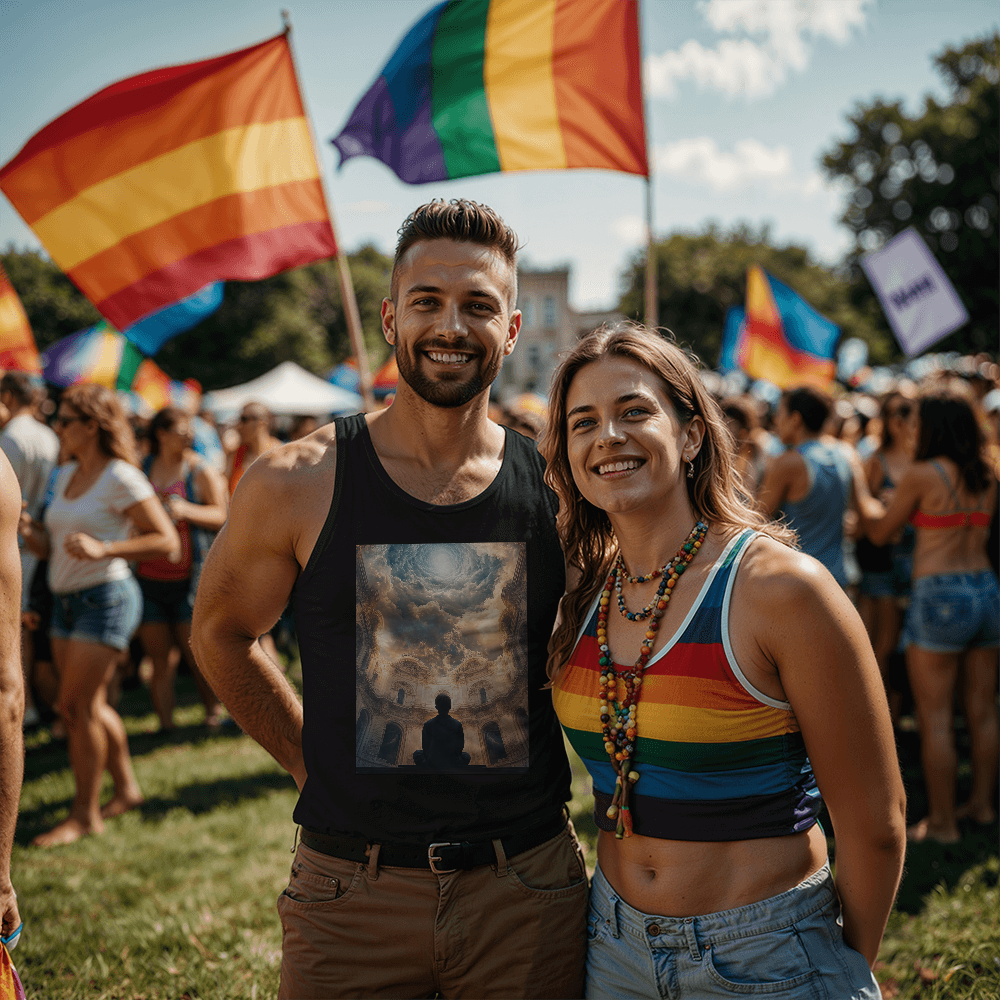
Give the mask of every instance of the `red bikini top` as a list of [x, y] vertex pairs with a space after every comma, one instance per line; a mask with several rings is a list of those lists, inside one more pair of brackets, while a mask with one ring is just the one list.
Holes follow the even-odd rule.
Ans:
[[948, 475], [938, 462], [932, 460], [932, 464], [948, 487], [954, 503], [954, 509], [948, 512], [932, 513], [916, 510], [910, 515], [909, 522], [916, 528], [938, 529], [960, 527], [990, 527], [991, 513], [981, 509], [968, 510], [961, 507], [959, 499]]

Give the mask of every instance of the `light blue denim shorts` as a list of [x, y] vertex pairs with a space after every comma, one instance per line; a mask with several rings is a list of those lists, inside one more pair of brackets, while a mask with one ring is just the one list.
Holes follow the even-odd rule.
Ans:
[[997, 578], [990, 570], [972, 573], [932, 575], [915, 579], [905, 629], [908, 641], [928, 651], [942, 653], [956, 653], [968, 649], [997, 647], [1000, 643], [1000, 592]]
[[53, 638], [100, 643], [119, 650], [127, 649], [142, 617], [142, 595], [137, 581], [131, 575], [125, 579], [108, 582], [78, 591], [62, 594], [53, 594], [53, 608], [49, 635]]
[[864, 957], [843, 942], [840, 908], [828, 863], [796, 887], [769, 899], [726, 911], [684, 918], [644, 914], [619, 899], [598, 866], [593, 877], [588, 925], [589, 938], [585, 997], [637, 1000], [696, 1000], [742, 996], [761, 996], [779, 1000], [879, 1000], [881, 992]]

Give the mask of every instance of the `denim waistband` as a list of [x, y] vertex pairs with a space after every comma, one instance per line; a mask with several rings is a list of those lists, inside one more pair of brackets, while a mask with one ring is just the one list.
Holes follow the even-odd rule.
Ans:
[[996, 578], [991, 568], [978, 571], [942, 574], [934, 574], [913, 578], [913, 587], [928, 587], [938, 585], [978, 585], [985, 579]]
[[724, 941], [754, 936], [790, 925], [829, 904], [836, 896], [828, 860], [823, 866], [792, 889], [778, 895], [741, 907], [697, 916], [671, 917], [642, 913], [619, 898], [598, 865], [595, 870], [591, 888], [591, 905], [612, 924], [612, 933], [616, 938], [622, 931], [656, 946], [668, 947], [689, 946], [696, 939], [700, 941]]

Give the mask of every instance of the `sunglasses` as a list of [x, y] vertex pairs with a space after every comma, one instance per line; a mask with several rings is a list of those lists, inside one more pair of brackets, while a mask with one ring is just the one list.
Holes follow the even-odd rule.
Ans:
[[890, 419], [896, 417], [907, 419], [913, 411], [911, 406], [901, 406], [888, 415]]
[[53, 421], [53, 425], [57, 427], [64, 427], [76, 421], [83, 422], [84, 418], [80, 416], [71, 416], [57, 415]]

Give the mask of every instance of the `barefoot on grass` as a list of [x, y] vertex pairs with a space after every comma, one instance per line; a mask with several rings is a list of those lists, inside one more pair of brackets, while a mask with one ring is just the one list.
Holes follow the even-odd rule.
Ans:
[[115, 794], [107, 804], [101, 808], [101, 815], [104, 820], [116, 817], [141, 805], [145, 801], [140, 791], [129, 794]]
[[929, 840], [942, 844], [953, 844], [959, 842], [961, 838], [957, 828], [940, 828], [931, 826], [927, 817], [907, 828], [907, 839], [912, 842], [917, 843]]
[[963, 819], [968, 818], [981, 825], [986, 826], [992, 825], [996, 822], [997, 816], [996, 812], [990, 805], [982, 806], [975, 804], [970, 801], [957, 808], [956, 815], [957, 819]]
[[49, 847], [70, 844], [88, 835], [95, 834], [100, 834], [104, 832], [103, 822], [92, 824], [84, 824], [71, 816], [52, 829], [35, 837], [31, 842], [32, 846]]

